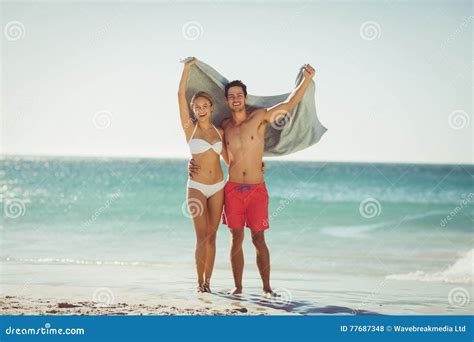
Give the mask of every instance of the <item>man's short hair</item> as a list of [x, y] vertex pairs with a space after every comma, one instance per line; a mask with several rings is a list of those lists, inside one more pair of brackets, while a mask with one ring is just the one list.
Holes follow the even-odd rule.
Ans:
[[238, 86], [241, 87], [244, 93], [245, 97], [247, 96], [247, 87], [242, 81], [238, 80], [235, 80], [229, 83], [225, 86], [225, 95], [226, 99], [228, 95], [228, 90], [232, 87]]

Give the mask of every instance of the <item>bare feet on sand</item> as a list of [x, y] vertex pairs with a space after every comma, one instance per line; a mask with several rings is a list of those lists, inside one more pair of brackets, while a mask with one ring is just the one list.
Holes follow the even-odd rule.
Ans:
[[236, 287], [226, 293], [229, 295], [238, 295], [242, 294], [242, 288], [241, 288]]
[[205, 292], [209, 293], [213, 293], [211, 291], [210, 284], [209, 280], [206, 280], [202, 286]]
[[196, 289], [196, 292], [199, 293], [206, 293], [207, 291], [205, 289], [204, 285], [198, 285]]
[[281, 297], [281, 295], [277, 293], [270, 289], [264, 289], [263, 292], [263, 296], [267, 299], [275, 298], [280, 297]]

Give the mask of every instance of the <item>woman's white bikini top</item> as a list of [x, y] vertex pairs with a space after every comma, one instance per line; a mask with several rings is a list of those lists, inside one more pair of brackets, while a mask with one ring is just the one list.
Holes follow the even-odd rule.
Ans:
[[221, 140], [213, 144], [211, 144], [205, 140], [203, 139], [193, 139], [193, 137], [195, 133], [198, 126], [197, 123], [193, 132], [191, 138], [188, 143], [191, 153], [192, 154], [197, 154], [205, 152], [210, 149], [212, 148], [218, 155], [220, 155], [222, 151], [222, 136], [214, 125], [212, 125], [218, 134]]

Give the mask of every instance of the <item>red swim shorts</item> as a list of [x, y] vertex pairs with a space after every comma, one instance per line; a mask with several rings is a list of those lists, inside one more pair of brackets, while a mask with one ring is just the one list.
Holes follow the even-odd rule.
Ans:
[[254, 232], [262, 231], [269, 228], [268, 215], [268, 202], [269, 204], [268, 194], [265, 183], [255, 184], [244, 184], [228, 181], [224, 188], [225, 200], [224, 198], [223, 223], [232, 229], [241, 229], [247, 226]]

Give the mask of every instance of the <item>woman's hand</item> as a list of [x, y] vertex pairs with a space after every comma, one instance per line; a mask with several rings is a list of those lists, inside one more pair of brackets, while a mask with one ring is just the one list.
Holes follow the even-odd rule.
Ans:
[[190, 69], [194, 64], [195, 66], [197, 59], [195, 57], [191, 57], [193, 58], [191, 59], [184, 64], [185, 68]]

